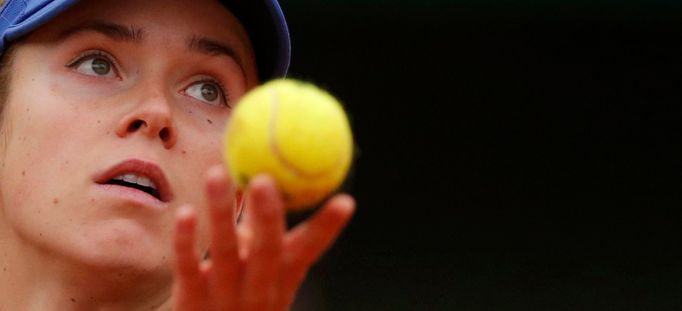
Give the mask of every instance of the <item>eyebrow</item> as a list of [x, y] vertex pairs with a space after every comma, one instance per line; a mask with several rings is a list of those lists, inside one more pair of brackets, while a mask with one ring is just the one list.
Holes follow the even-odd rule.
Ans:
[[211, 56], [227, 56], [235, 60], [236, 63], [242, 68], [244, 68], [241, 58], [237, 52], [231, 47], [215, 40], [210, 39], [205, 37], [201, 37], [193, 36], [187, 42], [187, 46], [188, 50], [204, 54]]
[[63, 40], [76, 34], [87, 32], [95, 32], [106, 36], [116, 41], [141, 42], [144, 38], [144, 30], [133, 26], [126, 26], [114, 23], [103, 21], [89, 21], [68, 29], [60, 34], [59, 38]]
[[[68, 29], [59, 35], [59, 39], [63, 41], [69, 37], [80, 33], [89, 32], [99, 33], [113, 40], [118, 41], [139, 43], [144, 40], [145, 33], [144, 29], [132, 26], [128, 26], [106, 21], [95, 20], [83, 23]], [[232, 58], [241, 68], [245, 68], [241, 58], [234, 48], [215, 40], [205, 37], [193, 36], [186, 41], [186, 46], [189, 51], [195, 52], [211, 56], [226, 56]]]

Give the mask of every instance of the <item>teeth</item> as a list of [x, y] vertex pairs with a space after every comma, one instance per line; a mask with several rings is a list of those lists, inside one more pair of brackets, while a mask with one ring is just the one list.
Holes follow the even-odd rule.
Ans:
[[143, 186], [150, 187], [152, 186], [152, 184], [151, 180], [145, 177], [138, 177], [137, 184], [139, 184]]
[[123, 181], [130, 183], [137, 183], [138, 177], [138, 176], [131, 174], [127, 174], [123, 175]]
[[117, 176], [113, 179], [117, 180], [121, 180], [130, 183], [138, 184], [139, 185], [152, 188], [156, 190], [158, 189], [156, 185], [148, 178], [146, 177], [133, 174], [125, 174]]

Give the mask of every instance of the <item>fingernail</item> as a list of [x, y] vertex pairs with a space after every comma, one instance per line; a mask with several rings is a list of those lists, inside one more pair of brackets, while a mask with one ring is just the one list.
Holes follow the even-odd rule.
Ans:
[[176, 215], [177, 219], [184, 221], [185, 221], [193, 217], [193, 209], [188, 205], [183, 205], [178, 208]]
[[337, 201], [342, 208], [344, 212], [348, 213], [352, 213], [355, 209], [356, 203], [355, 199], [352, 196], [343, 194], [338, 196]]
[[274, 179], [270, 176], [266, 174], [261, 174], [254, 176], [251, 180], [250, 185], [251, 183], [251, 187], [270, 187], [273, 183], [274, 185]]

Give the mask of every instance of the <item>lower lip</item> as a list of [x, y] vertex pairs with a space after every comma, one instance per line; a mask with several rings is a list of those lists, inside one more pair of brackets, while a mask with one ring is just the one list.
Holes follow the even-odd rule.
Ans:
[[164, 209], [168, 207], [168, 204], [159, 200], [145, 192], [137, 189], [118, 185], [106, 184], [97, 184], [97, 188], [105, 192], [110, 195], [128, 202], [134, 205], [149, 207], [157, 209]]

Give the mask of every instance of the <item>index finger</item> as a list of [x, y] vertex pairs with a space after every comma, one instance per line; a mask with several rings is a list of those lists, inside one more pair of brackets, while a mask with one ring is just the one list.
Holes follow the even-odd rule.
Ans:
[[218, 307], [229, 309], [236, 300], [237, 280], [239, 276], [239, 268], [238, 245], [236, 233], [236, 203], [234, 191], [230, 180], [222, 166], [217, 166], [210, 169], [206, 175], [206, 193], [209, 211], [211, 230], [210, 256], [212, 268], [210, 279], [214, 293], [221, 298], [215, 302], [223, 305]]

